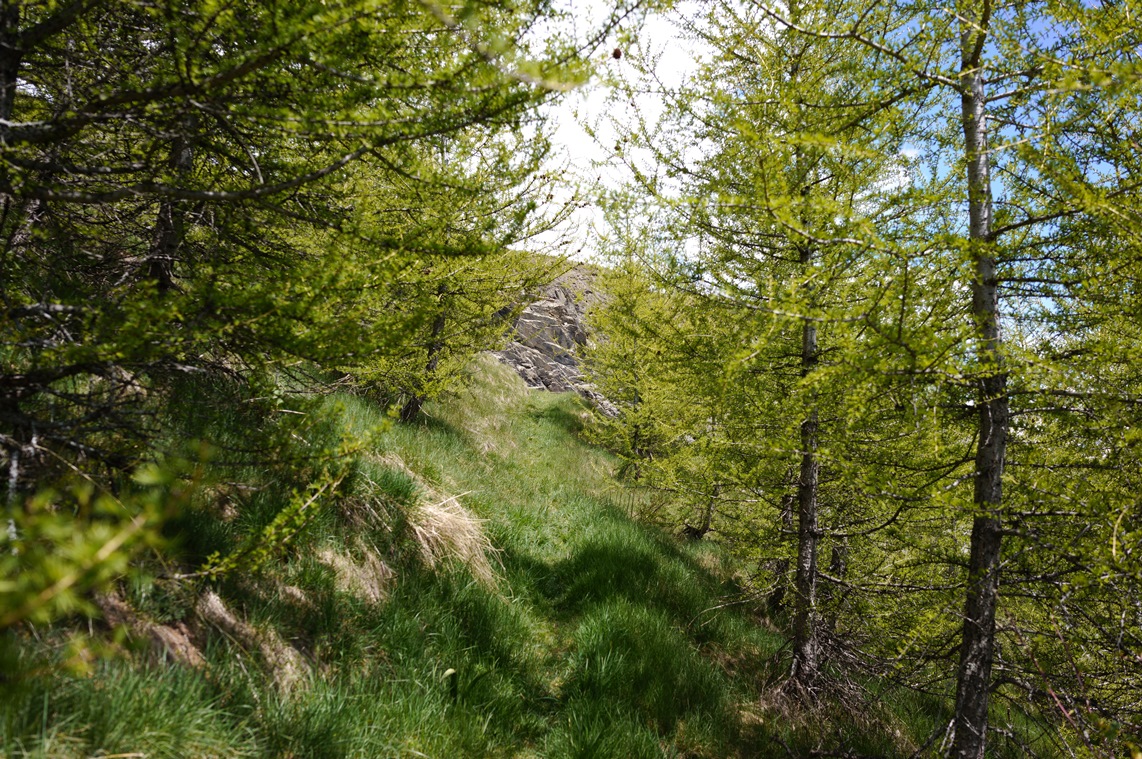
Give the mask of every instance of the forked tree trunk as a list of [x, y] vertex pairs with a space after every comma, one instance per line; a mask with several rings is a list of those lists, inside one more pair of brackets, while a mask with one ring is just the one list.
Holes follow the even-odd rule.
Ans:
[[992, 202], [990, 184], [984, 82], [980, 61], [989, 23], [989, 5], [985, 3], [980, 18], [970, 12], [962, 22], [962, 46], [963, 52], [961, 105], [968, 174], [970, 238], [974, 267], [972, 287], [972, 311], [976, 326], [982, 370], [978, 393], [978, 434], [975, 461], [974, 504], [977, 511], [973, 524], [961, 650], [958, 670], [952, 755], [958, 759], [983, 759], [985, 750], [992, 665], [995, 657], [995, 624], [998, 599], [1001, 546], [1002, 479], [1009, 419], [1006, 392], [1007, 375], [1003, 366], [996, 261], [992, 248]]

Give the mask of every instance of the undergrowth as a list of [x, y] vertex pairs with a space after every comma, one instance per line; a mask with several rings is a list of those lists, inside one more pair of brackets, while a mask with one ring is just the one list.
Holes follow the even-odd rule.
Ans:
[[[577, 437], [587, 411], [575, 397], [528, 391], [507, 368], [486, 360], [477, 364], [468, 390], [445, 402], [427, 405], [417, 425], [396, 425], [383, 409], [348, 393], [296, 399], [269, 419], [254, 404], [219, 404], [220, 388], [187, 382], [169, 408], [171, 441], [211, 440], [211, 476], [196, 506], [168, 525], [169, 549], [150, 566], [150, 578], [119, 589], [140, 618], [186, 635], [202, 662], [189, 665], [157, 654], [137, 625], [129, 638], [93, 629], [110, 647], [110, 656], [79, 666], [61, 667], [72, 628], [12, 632], [27, 660], [5, 690], [0, 715], [0, 746], [6, 756], [586, 757], [878, 755], [910, 755], [948, 716], [907, 692], [881, 688], [859, 708], [805, 707], [781, 697], [777, 686], [787, 665], [785, 641], [755, 603], [743, 602], [727, 558], [708, 542], [686, 543], [629, 517], [629, 497], [614, 480], [615, 461]], [[312, 482], [334, 483], [336, 494], [294, 514], [298, 529], [275, 552], [241, 557], [240, 570], [194, 576], [213, 557], [233, 555], [313, 492]], [[291, 453], [281, 458], [259, 459], [268, 441]], [[219, 598], [213, 613], [202, 610], [207, 592]]]

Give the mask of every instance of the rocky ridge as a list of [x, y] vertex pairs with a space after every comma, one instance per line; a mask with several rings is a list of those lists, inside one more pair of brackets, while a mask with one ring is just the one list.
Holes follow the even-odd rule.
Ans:
[[588, 344], [590, 337], [585, 316], [592, 306], [602, 301], [605, 296], [596, 289], [597, 271], [582, 264], [567, 271], [541, 290], [538, 299], [524, 308], [513, 323], [513, 339], [506, 347], [493, 353], [499, 360], [515, 369], [529, 387], [556, 392], [575, 391], [590, 401], [606, 415], [617, 416], [617, 408], [592, 386], [581, 370], [579, 351]]

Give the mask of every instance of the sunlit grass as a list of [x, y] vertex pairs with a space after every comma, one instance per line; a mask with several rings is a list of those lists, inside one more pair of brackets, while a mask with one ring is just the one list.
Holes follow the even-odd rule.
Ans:
[[[206, 669], [151, 664], [142, 644], [80, 678], [57, 671], [6, 692], [0, 705], [0, 754], [12, 756], [89, 756], [115, 753], [152, 756], [429, 757], [540, 756], [562, 757], [775, 756], [839, 749], [886, 756], [913, 751], [947, 716], [904, 691], [881, 688], [859, 714], [846, 707], [805, 708], [775, 695], [787, 665], [785, 639], [760, 617], [760, 603], [739, 598], [732, 563], [715, 544], [682, 542], [656, 528], [632, 521], [629, 497], [614, 479], [616, 461], [578, 437], [588, 412], [577, 397], [530, 391], [507, 369], [486, 358], [476, 365], [470, 386], [453, 397], [427, 405], [419, 422], [404, 426], [366, 399], [340, 393], [299, 402], [294, 427], [281, 428], [188, 396], [213, 397], [211, 387], [188, 388], [182, 421], [172, 422], [172, 437], [195, 434], [221, 442], [208, 498], [176, 523], [171, 558], [192, 567], [213, 551], [228, 552], [275, 516], [318, 467], [294, 468], [241, 455], [262, 439], [290, 439], [300, 461], [304, 450], [348, 449], [340, 495], [309, 522], [305, 530], [255, 572], [197, 584], [163, 582], [124, 589], [137, 608], [158, 622], [193, 621], [196, 593], [213, 586], [235, 616], [298, 651], [306, 668], [297, 684], [285, 690], [250, 643], [197, 623]], [[482, 579], [457, 548], [428, 555], [416, 526], [426, 504], [452, 503], [470, 517], [453, 529], [484, 555], [492, 577]]]

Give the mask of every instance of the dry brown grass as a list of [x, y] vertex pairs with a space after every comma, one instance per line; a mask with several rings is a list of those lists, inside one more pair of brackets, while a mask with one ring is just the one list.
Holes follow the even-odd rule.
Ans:
[[301, 653], [284, 641], [275, 631], [268, 629], [258, 629], [236, 616], [214, 591], [208, 590], [198, 599], [195, 610], [200, 620], [212, 625], [247, 650], [259, 652], [279, 691], [287, 694], [293, 691], [309, 673], [309, 668]]
[[317, 559], [334, 570], [336, 588], [371, 604], [378, 604], [387, 598], [395, 580], [395, 572], [379, 558], [374, 550], [367, 546], [361, 546], [358, 558], [326, 548], [317, 553]]
[[457, 495], [436, 503], [421, 504], [409, 515], [413, 533], [424, 560], [431, 568], [446, 560], [455, 559], [465, 565], [476, 579], [487, 586], [495, 586], [497, 577], [489, 558], [496, 553], [484, 529], [484, 521], [478, 518], [460, 504]]
[[202, 668], [206, 666], [202, 653], [192, 640], [190, 633], [185, 624], [181, 622], [169, 625], [155, 623], [134, 609], [117, 593], [113, 591], [96, 597], [96, 602], [108, 624], [113, 626], [126, 628], [132, 636], [149, 642], [153, 654], [162, 661], [168, 658], [194, 668]]
[[[416, 483], [420, 492], [420, 502], [410, 510], [407, 516], [413, 537], [426, 564], [433, 568], [449, 560], [455, 560], [466, 566], [476, 579], [488, 587], [495, 586], [497, 576], [492, 563], [497, 551], [486, 534], [485, 521], [477, 517], [459, 502], [463, 494], [448, 496], [416, 473], [396, 454], [390, 452], [373, 458], [379, 463], [402, 472]], [[376, 509], [370, 509], [374, 517], [380, 516]]]

